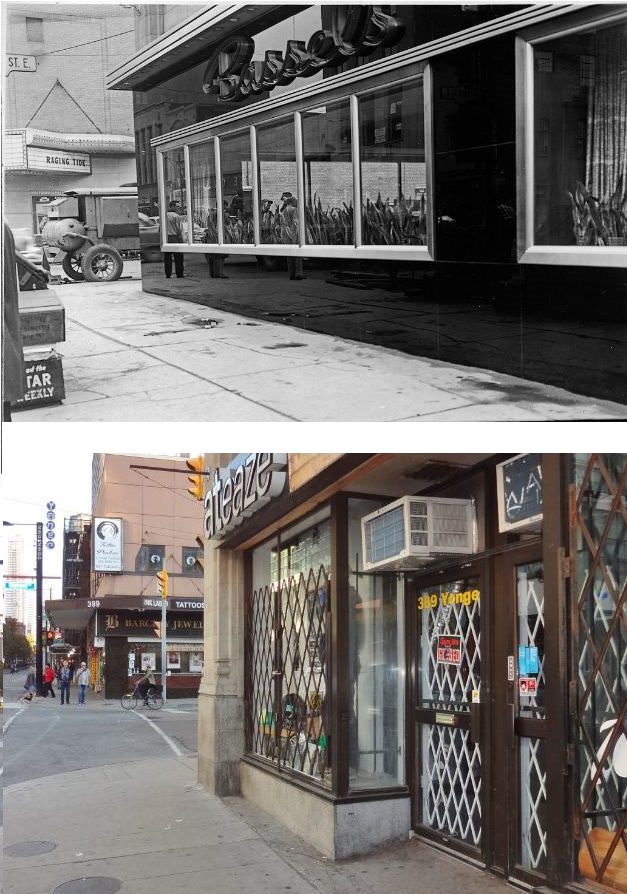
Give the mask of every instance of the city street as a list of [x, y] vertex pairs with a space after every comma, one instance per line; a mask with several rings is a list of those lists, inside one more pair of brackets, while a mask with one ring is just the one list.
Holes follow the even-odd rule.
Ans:
[[[627, 406], [612, 401], [585, 397], [557, 387], [459, 363], [410, 355], [399, 341], [399, 350], [370, 344], [368, 332], [398, 324], [409, 305], [398, 298], [393, 302], [377, 292], [355, 291], [327, 281], [320, 270], [302, 282], [290, 282], [284, 271], [260, 274], [253, 258], [225, 264], [229, 279], [210, 279], [203, 257], [187, 256], [184, 280], [165, 280], [161, 264], [143, 264], [143, 291], [138, 261], [128, 267], [129, 278], [110, 283], [72, 283], [52, 286], [66, 309], [66, 341], [56, 346], [63, 359], [66, 397], [64, 402], [14, 412], [14, 422], [65, 421], [210, 421], [341, 421], [350, 422], [417, 421], [588, 421], [627, 419]], [[556, 382], [564, 383], [564, 369], [581, 361], [548, 323], [536, 336], [543, 355], [555, 364]], [[452, 360], [471, 360], [476, 336], [468, 310], [450, 314], [459, 330], [456, 340], [466, 348], [449, 352]], [[582, 351], [601, 351], [610, 358], [615, 327], [607, 323], [601, 337], [592, 338], [583, 325], [570, 324], [572, 337], [581, 339]], [[325, 317], [354, 322], [356, 313], [363, 318], [364, 341], [350, 340], [350, 327], [338, 335], [324, 334]], [[505, 314], [493, 330], [491, 350], [508, 343], [518, 329], [516, 319]], [[250, 295], [249, 317], [233, 312], [241, 295]], [[425, 306], [419, 330], [426, 333], [432, 328], [433, 311]], [[618, 356], [613, 363], [615, 376], [622, 361]], [[512, 370], [516, 369], [516, 351], [512, 345]]]
[[112, 894], [118, 890], [132, 894], [191, 894], [200, 890], [218, 894], [259, 894], [286, 890], [296, 894], [373, 894], [385, 889], [401, 894], [415, 894], [418, 877], [421, 894], [451, 894], [462, 889], [468, 894], [495, 894], [511, 889], [502, 881], [412, 838], [363, 858], [334, 863], [319, 854], [262, 811], [238, 797], [221, 800], [206, 793], [196, 782], [195, 734], [196, 700], [171, 702], [160, 712], [124, 712], [118, 703], [106, 701], [90, 692], [86, 708], [60, 705], [60, 699], [38, 699], [24, 707], [17, 702], [25, 674], [5, 676], [4, 748], [5, 765], [4, 894], [84, 894]]

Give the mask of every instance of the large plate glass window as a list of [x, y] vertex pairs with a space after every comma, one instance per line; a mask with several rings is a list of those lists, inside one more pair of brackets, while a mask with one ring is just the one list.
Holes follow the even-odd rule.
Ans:
[[232, 244], [252, 244], [254, 239], [252, 188], [252, 163], [249, 130], [220, 139], [220, 150], [224, 224], [224, 242]]
[[193, 226], [193, 243], [206, 243], [215, 244], [219, 243], [217, 224], [216, 176], [215, 167], [214, 143], [210, 141], [189, 147], [191, 188]]
[[358, 572], [363, 565], [360, 522], [362, 517], [380, 506], [381, 502], [349, 500], [349, 550], [351, 575], [349, 581], [349, 670], [350, 690], [349, 713], [349, 790], [382, 788], [403, 785], [405, 781], [405, 707], [404, 592], [402, 575], [393, 573], [373, 575]]
[[257, 150], [259, 169], [259, 202], [261, 217], [261, 239], [262, 243], [299, 244], [297, 203], [298, 199], [294, 121], [291, 117], [257, 128]]
[[425, 152], [423, 82], [421, 76], [418, 80], [407, 82], [362, 95], [359, 100], [361, 167], [361, 205], [363, 241], [365, 245], [410, 246], [427, 245], [427, 180]]
[[328, 510], [322, 510], [252, 551], [252, 590], [248, 596], [246, 642], [247, 713], [246, 722], [247, 748], [249, 752], [272, 762], [275, 766], [314, 778], [326, 786], [331, 785], [328, 749], [328, 719], [329, 715], [328, 666], [331, 533]]
[[302, 115], [305, 194], [305, 215], [306, 243], [312, 245], [353, 245], [353, 183], [350, 105], [347, 100], [310, 110]]
[[535, 171], [535, 240], [537, 244], [567, 246], [627, 245], [627, 65], [627, 22], [620, 22], [609, 27], [571, 34], [540, 43], [534, 47]]
[[187, 196], [185, 170], [184, 148], [181, 147], [163, 152], [164, 190], [165, 201], [166, 233], [165, 241], [171, 243], [179, 243], [187, 241], [187, 221], [186, 216]]

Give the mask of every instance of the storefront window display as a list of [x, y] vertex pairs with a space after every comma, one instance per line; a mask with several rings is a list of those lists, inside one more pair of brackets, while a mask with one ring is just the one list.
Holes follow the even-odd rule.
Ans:
[[[168, 675], [192, 673], [201, 673], [203, 664], [203, 650], [189, 651], [190, 646], [186, 644], [169, 644], [166, 655]], [[161, 673], [161, 654], [160, 647], [135, 645], [129, 642], [129, 674], [136, 674], [151, 669], [157, 673]]]
[[627, 127], [627, 21], [610, 27], [571, 34], [538, 43], [534, 48], [535, 206], [535, 240], [538, 245], [619, 246], [627, 245]]
[[254, 237], [252, 191], [252, 161], [249, 132], [245, 131], [232, 136], [224, 137], [220, 142], [223, 212], [224, 242], [234, 244], [253, 244]]
[[329, 633], [330, 563], [331, 550], [329, 512], [325, 510], [253, 550], [251, 558], [253, 589], [249, 597], [246, 638], [248, 694], [247, 747], [249, 752], [269, 760], [277, 766], [313, 777], [330, 787], [328, 748], [328, 672], [327, 649]]
[[575, 458], [574, 478], [576, 486], [575, 524], [572, 551], [576, 562], [574, 587], [576, 624], [579, 634], [576, 672], [578, 681], [579, 815], [581, 837], [577, 867], [582, 876], [620, 890], [627, 890], [624, 856], [625, 850], [625, 805], [627, 801], [627, 739], [625, 731], [627, 680], [625, 617], [625, 582], [627, 578], [627, 468], [624, 454], [578, 454]]
[[353, 184], [350, 106], [348, 100], [307, 111], [302, 116], [306, 202], [305, 211], [306, 243], [312, 245], [353, 245]]
[[425, 156], [423, 97], [422, 79], [418, 82], [407, 82], [359, 97], [360, 123], [361, 196], [363, 243], [370, 245], [425, 245], [427, 241], [427, 178]]
[[219, 241], [218, 236], [218, 230], [214, 141], [204, 143], [190, 147], [189, 153], [190, 157], [192, 212], [194, 228], [193, 243], [210, 243], [215, 244]]
[[403, 576], [395, 574], [372, 575], [360, 573], [358, 569], [363, 566], [360, 523], [362, 517], [380, 506], [381, 502], [366, 500], [349, 500], [349, 654], [351, 686], [349, 732], [349, 787], [352, 791], [403, 785], [405, 780], [405, 726], [404, 709], [405, 687]]
[[[182, 147], [177, 149], [169, 150], [163, 154], [163, 171], [164, 189], [166, 210], [170, 208], [170, 203], [176, 202], [178, 206], [175, 210], [184, 218], [186, 213], [187, 197], [184, 150]], [[179, 241], [175, 238], [170, 239], [166, 232], [166, 241]], [[186, 231], [186, 222], [183, 218], [183, 227]]]
[[298, 196], [294, 123], [293, 116], [257, 129], [257, 153], [259, 169], [259, 200], [261, 224], [261, 243], [299, 244], [298, 217]]

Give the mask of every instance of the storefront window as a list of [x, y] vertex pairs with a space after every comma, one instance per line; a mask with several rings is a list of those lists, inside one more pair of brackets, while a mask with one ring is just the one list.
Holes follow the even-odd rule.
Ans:
[[218, 244], [216, 185], [214, 146], [213, 140], [208, 142], [190, 147], [190, 159], [192, 212], [194, 229], [193, 238], [194, 243]]
[[253, 588], [248, 600], [246, 642], [247, 677], [249, 681], [247, 726], [247, 747], [250, 752], [271, 761], [276, 765], [317, 779], [330, 786], [328, 739], [329, 696], [327, 687], [329, 627], [330, 522], [328, 510], [324, 510], [253, 550], [251, 555]]
[[370, 789], [401, 785], [405, 782], [404, 767], [404, 707], [405, 689], [403, 577], [395, 574], [375, 575], [362, 574], [357, 570], [363, 566], [360, 522], [362, 517], [378, 508], [385, 501], [349, 500], [349, 538], [350, 563], [349, 590], [349, 677], [351, 689], [349, 712], [349, 786], [351, 790]]
[[298, 200], [294, 124], [292, 116], [257, 129], [257, 151], [259, 167], [259, 200], [261, 219], [261, 243], [280, 244], [299, 244], [297, 204]]
[[224, 242], [234, 244], [252, 244], [254, 239], [252, 192], [252, 166], [249, 131], [223, 138], [220, 142], [220, 149], [222, 184], [222, 192], [224, 208]]
[[180, 231], [176, 233], [170, 231], [170, 227], [166, 226], [166, 242], [181, 242], [187, 240], [187, 229], [186, 214], [187, 198], [184, 155], [183, 147], [163, 152], [164, 189], [166, 212], [173, 211], [181, 217], [180, 226]]
[[627, 245], [627, 66], [627, 23], [620, 23], [608, 28], [573, 34], [537, 44], [534, 49], [535, 85], [534, 97], [535, 119], [535, 240], [540, 245], [571, 245], [588, 246]]
[[305, 179], [305, 213], [306, 243], [313, 245], [353, 245], [353, 183], [350, 108], [348, 100], [339, 103], [314, 109], [303, 114], [302, 118]]
[[424, 132], [423, 85], [422, 80], [390, 87], [360, 97], [361, 191], [363, 243], [369, 245], [425, 245], [427, 241], [427, 191]]
[[[195, 673], [202, 673], [204, 652], [202, 646], [191, 650], [187, 644], [168, 643], [166, 658], [168, 675]], [[149, 669], [161, 674], [161, 655], [160, 646], [136, 645], [129, 643], [128, 671], [129, 676], [143, 674]]]

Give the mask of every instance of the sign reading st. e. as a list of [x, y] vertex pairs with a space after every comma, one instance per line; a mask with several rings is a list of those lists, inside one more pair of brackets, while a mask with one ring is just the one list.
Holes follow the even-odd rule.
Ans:
[[37, 61], [35, 56], [13, 55], [7, 54], [7, 75], [14, 71], [31, 72], [37, 72]]

